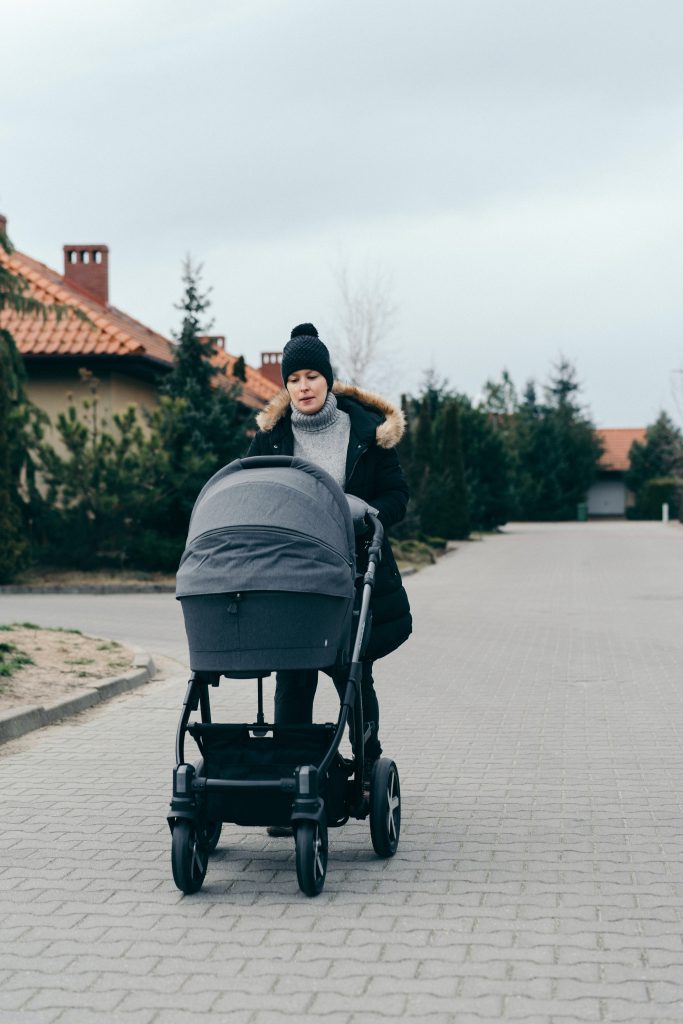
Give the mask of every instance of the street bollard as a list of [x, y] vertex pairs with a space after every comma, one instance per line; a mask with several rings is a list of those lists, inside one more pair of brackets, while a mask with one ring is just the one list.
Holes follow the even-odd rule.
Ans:
[[669, 522], [669, 503], [662, 503], [662, 522], [666, 524]]

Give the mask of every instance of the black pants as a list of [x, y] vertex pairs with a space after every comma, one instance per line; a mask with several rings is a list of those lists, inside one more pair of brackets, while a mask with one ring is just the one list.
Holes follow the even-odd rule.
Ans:
[[[275, 707], [275, 723], [284, 725], [303, 724], [311, 724], [313, 719], [313, 705], [317, 686], [318, 670], [283, 670], [276, 673]], [[373, 732], [365, 747], [365, 754], [368, 759], [374, 760], [380, 756], [382, 748], [378, 738], [379, 716], [379, 707], [372, 674], [372, 662], [364, 662], [361, 681], [361, 688], [363, 707], [363, 730], [369, 721], [374, 723]], [[348, 670], [334, 670], [330, 674], [341, 701], [343, 699], [348, 679]], [[352, 725], [350, 729], [352, 744], [354, 739]]]

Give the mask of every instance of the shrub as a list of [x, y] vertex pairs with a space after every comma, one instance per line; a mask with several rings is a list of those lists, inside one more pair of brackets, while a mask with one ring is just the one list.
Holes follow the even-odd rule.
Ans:
[[681, 510], [680, 498], [683, 480], [676, 477], [662, 477], [652, 479], [643, 484], [638, 494], [634, 518], [653, 520], [661, 519], [662, 513], [662, 505], [666, 503], [669, 505], [669, 518], [677, 518]]

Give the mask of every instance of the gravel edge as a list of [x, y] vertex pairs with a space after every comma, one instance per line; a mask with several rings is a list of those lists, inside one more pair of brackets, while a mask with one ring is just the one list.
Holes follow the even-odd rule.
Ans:
[[141, 649], [133, 647], [134, 655], [131, 670], [119, 676], [102, 679], [88, 688], [75, 692], [70, 696], [52, 704], [23, 706], [0, 712], [0, 744], [19, 738], [27, 733], [62, 720], [121, 694], [144, 685], [154, 677], [156, 671], [152, 657]]
[[[169, 584], [146, 584], [94, 584], [72, 585], [0, 585], [0, 594], [116, 594], [147, 593], [175, 593], [175, 585]], [[401, 576], [406, 577], [414, 574], [419, 570], [413, 567], [409, 567], [401, 571]]]

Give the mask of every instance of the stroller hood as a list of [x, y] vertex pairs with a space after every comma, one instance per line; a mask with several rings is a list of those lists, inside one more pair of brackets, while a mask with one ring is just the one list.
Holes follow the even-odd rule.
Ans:
[[192, 513], [186, 546], [177, 574], [176, 591], [177, 598], [230, 592], [273, 591], [326, 595], [331, 597], [352, 598], [354, 587], [355, 555], [354, 526], [344, 493], [334, 479], [321, 468], [302, 459], [281, 456], [235, 460], [212, 477], [199, 494]]

